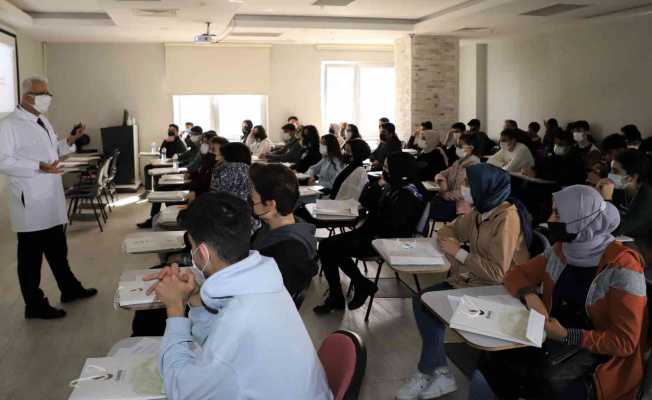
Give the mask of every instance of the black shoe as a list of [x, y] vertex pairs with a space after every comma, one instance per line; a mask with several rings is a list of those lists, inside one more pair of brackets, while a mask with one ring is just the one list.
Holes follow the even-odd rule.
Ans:
[[94, 296], [98, 293], [97, 289], [91, 288], [85, 289], [83, 287], [73, 292], [66, 292], [61, 295], [61, 303], [67, 303], [82, 299], [88, 298]]
[[345, 309], [345, 300], [343, 296], [338, 298], [333, 298], [329, 296], [325, 300], [324, 304], [314, 307], [313, 310], [316, 314], [321, 315], [328, 314], [334, 311], [340, 311]]
[[62, 318], [66, 316], [66, 312], [63, 310], [54, 308], [48, 303], [46, 298], [46, 302], [42, 305], [37, 307], [26, 307], [25, 312], [25, 319], [47, 319], [45, 320], [53, 319], [57, 319]]
[[367, 279], [365, 281], [354, 286], [354, 295], [352, 300], [348, 304], [349, 310], [354, 310], [359, 308], [364, 305], [368, 297], [372, 296], [378, 291], [378, 287], [374, 283]]
[[141, 229], [145, 229], [152, 228], [152, 219], [150, 218], [145, 221], [141, 223], [137, 224], [137, 227]]

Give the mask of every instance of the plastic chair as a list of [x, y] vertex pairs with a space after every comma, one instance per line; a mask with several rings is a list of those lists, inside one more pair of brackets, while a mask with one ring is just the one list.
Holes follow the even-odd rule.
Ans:
[[346, 330], [339, 330], [330, 334], [322, 343], [318, 351], [318, 355], [325, 370], [328, 382], [335, 400], [353, 400], [357, 399], [365, 373], [367, 358], [366, 349], [362, 339], [357, 333]]
[[[73, 216], [81, 212], [80, 207], [85, 202], [90, 205], [101, 232], [103, 232], [103, 228], [102, 223], [99, 217], [101, 215], [106, 224], [108, 216], [104, 210], [105, 205], [102, 199], [103, 194], [107, 199], [105, 183], [107, 177], [108, 165], [111, 163], [112, 157], [110, 157], [103, 162], [102, 166], [97, 174], [93, 183], [89, 184], [82, 184], [74, 186], [67, 191], [66, 196], [70, 201], [68, 208], [68, 219], [72, 225]], [[100, 213], [98, 215], [98, 208]]]

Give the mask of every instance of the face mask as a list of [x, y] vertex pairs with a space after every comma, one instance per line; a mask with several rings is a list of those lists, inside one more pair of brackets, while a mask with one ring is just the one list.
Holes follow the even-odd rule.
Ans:
[[348, 130], [347, 130], [345, 134], [346, 139], [349, 140], [351, 139], [353, 134], [352, 135], [352, 131]]
[[200, 154], [207, 154], [209, 150], [209, 145], [205, 143], [204, 143], [200, 145]]
[[40, 113], [47, 113], [52, 101], [52, 97], [48, 95], [37, 95], [35, 96], [34, 97], [34, 109], [35, 109]]
[[568, 146], [556, 145], [554, 145], [553, 150], [554, 154], [560, 156], [566, 155], [569, 149]]
[[453, 133], [455, 141], [459, 140], [460, 136], [461, 138], [462, 133], [458, 131], [456, 131]]
[[171, 137], [175, 136], [175, 132], [170, 130], [169, 132], [168, 130], [168, 136]]
[[509, 151], [508, 148], [509, 147], [509, 143], [505, 141], [500, 141], [500, 146], [501, 150], [504, 150]]
[[194, 274], [197, 281], [197, 285], [200, 286], [206, 281], [206, 276], [205, 276], [204, 272], [209, 263], [209, 259], [202, 268], [198, 267], [194, 260], [194, 256], [198, 250], [200, 248], [198, 247], [193, 251], [191, 253], [192, 264], [192, 268], [193, 274]]
[[379, 137], [380, 141], [384, 141], [383, 142], [387, 141], [387, 134], [385, 133], [380, 133]]
[[567, 233], [566, 223], [560, 222], [548, 222], [549, 239], [551, 243], [562, 242], [570, 243], [570, 242], [574, 241], [578, 234]]
[[242, 129], [242, 133], [246, 135], [250, 133], [251, 129], [252, 128], [244, 127]]
[[327, 146], [325, 145], [321, 145], [320, 143], [319, 150], [321, 155], [323, 156], [327, 156], [328, 154]]
[[194, 136], [190, 136], [190, 138], [191, 142], [196, 144], [196, 143], [200, 142], [201, 138], [201, 136], [197, 135], [192, 135]]
[[461, 191], [461, 193], [465, 201], [470, 204], [474, 204], [473, 198], [472, 197], [470, 188], [465, 186], [462, 186]]
[[627, 186], [627, 182], [625, 182], [625, 176], [619, 175], [613, 173], [609, 173], [608, 175], [608, 179], [612, 181], [614, 184], [614, 188], [617, 189], [623, 189]]
[[585, 136], [583, 132], [581, 131], [577, 131], [573, 132], [573, 137], [575, 141], [576, 142], [583, 142], [585, 138]]
[[281, 137], [284, 142], [288, 142], [290, 139], [290, 134], [289, 134], [285, 132], [283, 132], [281, 136]]
[[463, 148], [461, 147], [456, 147], [455, 152], [458, 158], [462, 159], [462, 158], [466, 157], [466, 155]]

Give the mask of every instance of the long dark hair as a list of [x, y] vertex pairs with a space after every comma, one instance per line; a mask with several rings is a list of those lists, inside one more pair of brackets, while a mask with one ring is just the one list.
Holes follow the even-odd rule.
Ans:
[[354, 124], [348, 124], [347, 129], [351, 131], [351, 137], [347, 139], [349, 140], [356, 139], [358, 138], [361, 138], [358, 127]]
[[254, 138], [260, 141], [264, 140], [269, 136], [267, 136], [265, 128], [261, 125], [255, 125], [257, 126], [253, 127], [251, 132], [255, 131]]
[[312, 150], [319, 151], [320, 137], [317, 128], [313, 125], [307, 125], [303, 127], [302, 134], [302, 143], [305, 148]]
[[332, 164], [337, 160], [341, 161], [342, 157], [341, 149], [339, 145], [339, 142], [334, 134], [327, 134], [322, 136], [321, 140], [323, 141], [327, 148], [327, 156]]

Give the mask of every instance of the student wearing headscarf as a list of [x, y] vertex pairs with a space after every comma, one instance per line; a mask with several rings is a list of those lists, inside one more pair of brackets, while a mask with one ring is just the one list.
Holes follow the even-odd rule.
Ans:
[[[333, 183], [330, 195], [330, 199], [343, 200], [354, 199], [359, 201], [362, 190], [369, 183], [367, 172], [363, 166], [363, 161], [367, 159], [371, 152], [369, 145], [360, 138], [355, 138], [347, 141], [343, 147], [343, 159], [345, 166], [338, 174]], [[353, 126], [349, 124], [349, 129]]]
[[[526, 262], [529, 258], [527, 244], [531, 239], [532, 232], [527, 213], [518, 201], [510, 198], [511, 185], [509, 175], [501, 169], [487, 164], [475, 164], [466, 168], [469, 188], [463, 187], [462, 192], [465, 198], [474, 205], [474, 210], [468, 214], [460, 216], [451, 224], [440, 229], [438, 233], [439, 246], [451, 263], [450, 275], [448, 281], [429, 287], [425, 292], [473, 286], [501, 284], [506, 273], [514, 266]], [[444, 345], [445, 324], [426, 309], [418, 296], [413, 298], [413, 310], [422, 341], [422, 349], [417, 371], [412, 377], [399, 391], [396, 398], [400, 400], [410, 400], [434, 398], [458, 390], [452, 373], [448, 368]], [[463, 241], [469, 244], [468, 252], [460, 247]]]
[[430, 130], [422, 131], [423, 145], [421, 153], [417, 156], [417, 161], [419, 164], [419, 178], [422, 180], [430, 180], [434, 176], [448, 167], [448, 158], [445, 151], [441, 146], [441, 142], [440, 135], [434, 131]]
[[235, 142], [231, 142], [220, 147], [220, 152], [224, 160], [223, 164], [218, 167], [214, 171], [210, 186], [210, 192], [226, 192], [242, 199], [248, 201], [250, 195], [249, 172], [249, 166], [251, 163], [251, 154], [249, 149], [243, 143]]
[[470, 399], [512, 398], [571, 399], [635, 399], [643, 376], [644, 355], [647, 349], [647, 331], [646, 287], [643, 266], [637, 253], [616, 240], [612, 234], [621, 221], [615, 207], [602, 199], [599, 193], [589, 186], [574, 185], [554, 194], [554, 208], [549, 225], [562, 232], [559, 241], [538, 256], [510, 271], [505, 278], [504, 284], [506, 289], [530, 308], [546, 316], [545, 330], [547, 337], [542, 349], [532, 347], [500, 352], [486, 356], [474, 377]]
[[371, 184], [361, 198], [361, 202], [369, 211], [369, 216], [361, 226], [351, 231], [325, 239], [320, 244], [318, 252], [323, 270], [329, 285], [329, 294], [324, 303], [314, 308], [316, 314], [325, 314], [345, 308], [345, 300], [341, 287], [339, 273], [340, 268], [350, 278], [354, 289], [354, 298], [347, 304], [350, 310], [357, 309], [365, 303], [366, 299], [377, 291], [376, 285], [361, 273], [351, 258], [370, 256], [376, 254], [370, 243], [377, 238], [411, 237], [415, 233], [417, 224], [425, 206], [425, 189], [418, 180], [416, 161], [410, 154], [398, 152], [388, 156], [380, 182]]

